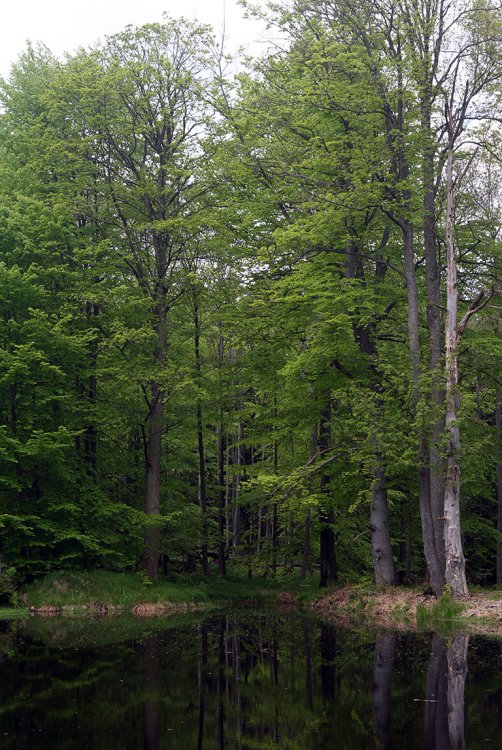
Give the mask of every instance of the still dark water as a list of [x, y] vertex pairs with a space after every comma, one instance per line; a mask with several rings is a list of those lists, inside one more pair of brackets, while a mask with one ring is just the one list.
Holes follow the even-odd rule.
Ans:
[[502, 642], [459, 635], [446, 642], [438, 636], [342, 629], [299, 614], [232, 611], [202, 619], [197, 617], [140, 621], [116, 617], [98, 621], [34, 618], [25, 623], [0, 623], [0, 748], [119, 750], [244, 750], [274, 748], [289, 750], [346, 750], [395, 748], [428, 750], [502, 748]]

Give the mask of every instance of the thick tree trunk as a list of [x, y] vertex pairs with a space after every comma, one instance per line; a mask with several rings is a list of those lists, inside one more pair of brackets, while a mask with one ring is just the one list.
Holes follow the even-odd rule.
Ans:
[[[148, 516], [160, 516], [160, 493], [161, 455], [163, 420], [163, 393], [158, 383], [153, 383], [151, 388], [152, 404], [149, 423], [149, 429], [146, 447], [146, 494], [145, 511]], [[149, 578], [153, 580], [158, 577], [158, 563], [160, 547], [160, 528], [157, 524], [148, 525], [145, 535], [145, 545], [144, 568]]]
[[445, 578], [455, 598], [468, 595], [465, 573], [465, 562], [462, 546], [460, 519], [460, 434], [458, 421], [460, 403], [458, 369], [458, 347], [460, 335], [457, 325], [458, 297], [457, 280], [457, 270], [453, 236], [454, 210], [453, 152], [451, 147], [447, 155], [446, 178], [447, 183], [446, 222], [446, 234], [445, 239], [447, 258], [446, 283], [447, 288], [445, 330], [446, 356], [446, 415], [445, 419], [446, 435], [446, 472], [444, 506], [445, 526], [445, 553], [446, 557]]
[[374, 470], [375, 481], [373, 486], [370, 516], [371, 542], [376, 585], [395, 585], [395, 573], [388, 519], [388, 513], [386, 477], [379, 463]]
[[[433, 514], [431, 507], [430, 486], [430, 473], [428, 468], [429, 456], [429, 445], [427, 437], [422, 428], [418, 427], [418, 435], [419, 449], [418, 453], [419, 473], [419, 503], [425, 556], [432, 588], [437, 596], [441, 595], [444, 584], [444, 578], [436, 544], [435, 526]], [[408, 301], [408, 335], [410, 362], [413, 390], [413, 400], [416, 408], [420, 399], [420, 377], [421, 373], [420, 356], [419, 321], [418, 291], [415, 267], [413, 239], [413, 224], [403, 219], [401, 225], [404, 248], [404, 262]]]

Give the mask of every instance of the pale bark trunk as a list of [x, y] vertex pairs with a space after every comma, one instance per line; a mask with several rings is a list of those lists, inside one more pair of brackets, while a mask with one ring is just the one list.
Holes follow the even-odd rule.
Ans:
[[457, 326], [458, 296], [457, 281], [457, 270], [453, 237], [454, 208], [453, 153], [451, 147], [447, 154], [446, 177], [447, 184], [446, 223], [446, 234], [445, 239], [447, 258], [446, 282], [447, 288], [445, 331], [446, 353], [446, 472], [444, 506], [445, 526], [445, 551], [446, 559], [445, 578], [455, 598], [468, 595], [465, 573], [465, 562], [462, 546], [460, 520], [460, 434], [458, 421], [460, 404], [458, 370], [458, 354], [459, 332]]
[[395, 585], [395, 574], [388, 520], [388, 513], [386, 479], [385, 474], [378, 464], [374, 470], [375, 481], [373, 486], [370, 518], [372, 555], [374, 564], [375, 579], [376, 585]]
[[436, 547], [441, 569], [444, 574], [445, 566], [443, 508], [444, 498], [444, 471], [443, 458], [440, 448], [443, 426], [442, 406], [444, 402], [444, 388], [440, 366], [442, 355], [441, 295], [441, 278], [436, 237], [435, 198], [435, 169], [434, 158], [436, 146], [431, 124], [433, 93], [433, 73], [438, 61], [432, 58], [430, 50], [430, 26], [424, 26], [424, 63], [432, 65], [432, 69], [424, 71], [424, 78], [421, 89], [421, 114], [424, 145], [423, 160], [423, 182], [424, 186], [423, 217], [424, 252], [427, 287], [427, 319], [429, 335], [429, 367], [432, 377], [430, 395], [430, 403], [432, 410], [432, 425], [430, 435], [430, 501], [433, 518]]

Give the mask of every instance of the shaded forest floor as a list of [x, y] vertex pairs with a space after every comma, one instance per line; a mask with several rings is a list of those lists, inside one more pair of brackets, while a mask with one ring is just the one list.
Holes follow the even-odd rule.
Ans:
[[418, 589], [400, 588], [362, 589], [358, 587], [343, 587], [328, 592], [317, 598], [311, 605], [312, 609], [323, 617], [354, 625], [365, 621], [374, 625], [405, 630], [426, 628], [445, 632], [465, 629], [472, 632], [502, 636], [502, 591], [476, 591], [464, 600], [456, 602], [447, 596], [438, 599]]

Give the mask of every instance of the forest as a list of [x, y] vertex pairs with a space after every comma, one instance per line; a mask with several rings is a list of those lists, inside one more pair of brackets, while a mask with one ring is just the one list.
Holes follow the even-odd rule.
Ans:
[[152, 580], [178, 572], [221, 575], [235, 569], [250, 577], [297, 575], [318, 578], [320, 586], [365, 580], [386, 585], [428, 583], [436, 595], [466, 596], [469, 585], [502, 585], [502, 11], [496, 0], [291, 0], [246, 9], [266, 18], [278, 42], [260, 58], [235, 61], [209, 27], [165, 16], [162, 22], [125, 30], [59, 60], [43, 45], [28, 45], [0, 87], [0, 576], [21, 583], [60, 570], [142, 571]]

